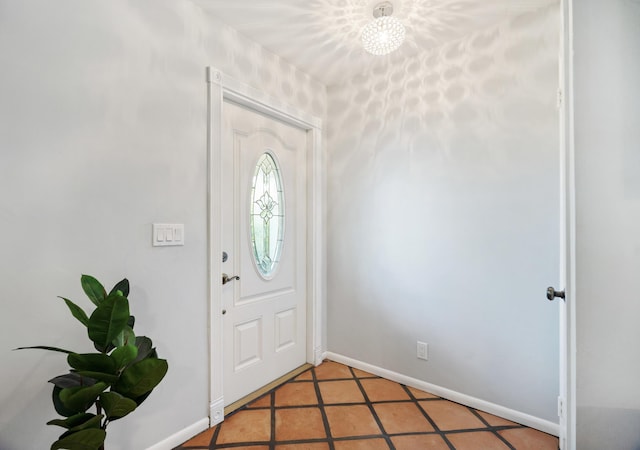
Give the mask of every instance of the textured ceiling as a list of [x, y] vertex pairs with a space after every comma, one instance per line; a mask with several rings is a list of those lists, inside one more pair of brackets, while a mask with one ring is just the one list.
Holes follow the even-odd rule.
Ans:
[[353, 76], [364, 73], [380, 65], [403, 60], [418, 53], [436, 49], [445, 43], [486, 28], [512, 17], [552, 4], [557, 4], [560, 0], [392, 0], [394, 15], [405, 24], [407, 31], [406, 41], [398, 51], [384, 57], [368, 55], [362, 48], [360, 40], [360, 31], [365, 24], [372, 19], [372, 9], [382, 0], [191, 0], [205, 11], [280, 56], [327, 85], [333, 85]]

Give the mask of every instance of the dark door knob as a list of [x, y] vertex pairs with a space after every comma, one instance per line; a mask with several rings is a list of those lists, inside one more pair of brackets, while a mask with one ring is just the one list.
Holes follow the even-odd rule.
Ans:
[[565, 292], [563, 291], [557, 291], [552, 287], [548, 287], [547, 290], [547, 298], [549, 301], [553, 301], [556, 297], [559, 298], [565, 299]]

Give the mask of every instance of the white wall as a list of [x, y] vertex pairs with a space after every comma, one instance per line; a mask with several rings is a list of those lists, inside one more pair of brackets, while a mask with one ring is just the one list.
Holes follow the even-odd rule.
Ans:
[[[210, 65], [322, 118], [326, 101], [326, 89], [284, 61], [203, 14], [189, 2], [168, 0], [103, 1], [95, 0], [0, 0], [0, 187], [0, 229], [4, 235], [0, 255], [0, 449], [7, 450], [46, 448], [63, 429], [43, 425], [57, 415], [51, 404], [49, 379], [67, 369], [63, 356], [36, 351], [11, 352], [16, 346], [44, 344], [89, 351], [83, 331], [56, 295], [64, 295], [87, 307], [79, 283], [80, 273], [93, 274], [110, 286], [126, 275], [132, 283], [131, 307], [138, 320], [135, 331], [152, 337], [160, 355], [169, 361], [168, 376], [146, 402], [132, 416], [110, 425], [107, 440], [108, 449], [143, 449], [208, 416], [208, 395], [206, 229], [206, 125], [205, 66]], [[187, 245], [175, 248], [151, 248], [151, 225], [154, 221], [185, 223]]]
[[640, 310], [640, 83], [640, 2], [629, 0], [581, 0], [573, 1], [574, 17], [574, 47], [576, 190], [576, 239], [577, 401], [577, 448], [581, 450], [634, 450], [640, 447], [640, 328], [638, 320]]
[[[433, 51], [427, 51], [397, 66], [356, 77], [344, 85], [329, 87], [328, 187], [328, 346], [331, 351], [557, 423], [556, 400], [558, 393], [558, 307], [544, 299], [545, 288], [558, 280], [559, 191], [557, 90], [559, 22], [557, 5], [523, 16]], [[416, 360], [416, 339], [429, 343], [429, 362]]]

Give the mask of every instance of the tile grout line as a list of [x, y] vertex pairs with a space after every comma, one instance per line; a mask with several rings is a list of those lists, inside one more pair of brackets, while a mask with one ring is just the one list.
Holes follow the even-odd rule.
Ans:
[[320, 390], [317, 377], [315, 372], [315, 368], [310, 369], [316, 395], [324, 427], [328, 445], [330, 450], [335, 450], [329, 422], [324, 406], [324, 402]]
[[391, 450], [396, 450], [394, 445], [389, 435], [386, 431], [371, 402], [360, 380], [356, 375], [354, 369], [351, 367], [347, 366], [352, 374], [364, 398], [365, 402], [374, 418], [379, 428], [382, 433], [382, 436], [388, 445]]
[[486, 424], [488, 429], [499, 439], [508, 446], [510, 450], [517, 450], [510, 442], [496, 431], [495, 427], [492, 425], [479, 414], [474, 408], [468, 407], [467, 407], [469, 411], [477, 417], [482, 422]]
[[210, 450], [215, 450], [215, 444], [219, 435], [221, 428], [220, 424], [218, 424], [213, 434], [212, 433], [212, 437], [208, 447], [209, 449]]
[[[456, 450], [452, 443], [449, 440], [444, 432], [439, 428], [435, 422], [425, 410], [421, 406], [417, 398], [406, 385], [400, 384], [418, 409], [434, 429], [436, 433], [440, 436], [448, 447], [452, 450]], [[427, 400], [441, 401], [444, 399], [438, 397]]]
[[275, 450], [276, 432], [276, 412], [275, 399], [276, 395], [274, 389], [270, 394], [270, 419], [271, 417], [270, 424], [270, 437], [269, 450]]

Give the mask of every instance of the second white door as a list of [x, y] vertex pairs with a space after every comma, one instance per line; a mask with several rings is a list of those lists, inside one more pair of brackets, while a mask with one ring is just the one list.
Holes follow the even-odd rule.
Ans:
[[225, 100], [222, 158], [223, 218], [222, 240], [225, 253], [223, 257], [223, 279], [224, 399], [226, 406], [305, 363], [306, 355], [306, 163], [307, 132]]

